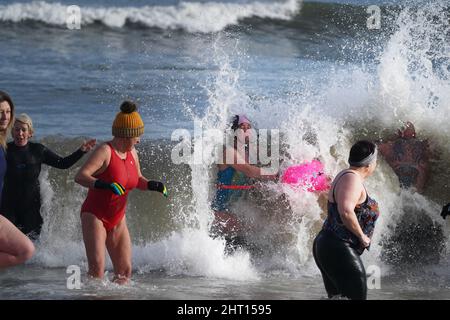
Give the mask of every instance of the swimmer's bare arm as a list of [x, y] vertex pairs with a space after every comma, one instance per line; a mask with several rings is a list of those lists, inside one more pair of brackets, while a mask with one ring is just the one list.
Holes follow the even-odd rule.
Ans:
[[231, 165], [234, 169], [243, 173], [248, 177], [251, 178], [256, 178], [268, 180], [277, 180], [279, 176], [275, 174], [271, 174], [265, 170], [256, 166], [248, 164], [246, 164], [243, 158], [237, 153], [236, 154], [236, 161], [232, 164]]
[[364, 247], [370, 246], [370, 239], [363, 232], [359, 224], [354, 210], [356, 206], [360, 201], [363, 194], [362, 187], [362, 183], [359, 177], [355, 174], [347, 174], [340, 179], [338, 187], [336, 190], [336, 198], [335, 200], [338, 204], [338, 211], [345, 227], [355, 235], [361, 242]]
[[97, 179], [94, 176], [99, 174], [106, 170], [110, 160], [111, 155], [111, 151], [107, 144], [102, 144], [94, 151], [77, 173], [75, 177], [75, 182], [85, 187], [92, 188], [94, 187], [94, 184]]

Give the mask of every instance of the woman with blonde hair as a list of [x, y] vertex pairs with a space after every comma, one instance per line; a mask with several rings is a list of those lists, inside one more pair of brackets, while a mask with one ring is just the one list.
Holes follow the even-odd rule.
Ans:
[[21, 114], [16, 117], [12, 131], [13, 141], [7, 144], [8, 151], [6, 157], [8, 167], [5, 178], [1, 206], [0, 211], [24, 233], [33, 239], [39, 237], [43, 220], [40, 212], [41, 204], [39, 177], [41, 170], [41, 165], [44, 164], [60, 169], [68, 169], [78, 161], [81, 157], [95, 146], [96, 141], [93, 139], [83, 143], [80, 148], [70, 155], [64, 158], [60, 157], [42, 144], [29, 141], [34, 134], [33, 122], [27, 114]]
[[[29, 239], [6, 218], [0, 214], [0, 268], [12, 266], [20, 264], [31, 258], [34, 253], [34, 245]], [[7, 93], [0, 91], [0, 195], [3, 188], [3, 179], [7, 169], [6, 154], [6, 138], [14, 119], [14, 105], [11, 98]]]

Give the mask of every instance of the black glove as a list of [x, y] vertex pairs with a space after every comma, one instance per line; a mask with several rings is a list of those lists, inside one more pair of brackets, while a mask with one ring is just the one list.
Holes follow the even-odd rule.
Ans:
[[447, 218], [445, 217], [450, 214], [450, 203], [449, 203], [444, 206], [443, 207], [441, 212], [441, 216], [443, 217], [443, 219]]
[[151, 181], [148, 181], [148, 185], [147, 186], [148, 190], [153, 191], [157, 191], [161, 193], [167, 198], [168, 196], [167, 190], [165, 186], [162, 182], [149, 180]]
[[94, 188], [101, 189], [111, 190], [113, 193], [120, 196], [125, 194], [125, 189], [121, 184], [116, 182], [110, 183], [108, 183], [99, 179], [97, 180], [96, 180], [94, 184]]

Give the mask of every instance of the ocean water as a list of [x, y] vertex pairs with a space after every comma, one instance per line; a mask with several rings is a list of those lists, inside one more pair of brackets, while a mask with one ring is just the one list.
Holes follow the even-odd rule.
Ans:
[[[209, 205], [213, 196], [216, 170], [210, 151], [214, 145], [210, 140], [195, 137], [193, 149], [203, 153], [203, 161], [174, 165], [170, 154], [178, 141], [170, 141], [175, 129], [186, 129], [193, 134], [195, 120], [205, 129], [225, 129], [232, 115], [245, 112], [259, 129], [279, 129], [283, 143], [281, 151], [282, 167], [319, 157], [332, 177], [345, 166], [349, 148], [358, 138], [375, 139], [389, 137], [405, 119], [414, 122], [420, 139], [430, 139], [434, 152], [429, 182], [423, 195], [399, 189], [397, 179], [387, 164], [380, 160], [376, 173], [367, 182], [368, 191], [380, 204], [381, 216], [375, 232], [371, 250], [363, 255], [365, 265], [380, 271], [380, 282], [368, 292], [368, 299], [450, 299], [450, 279], [449, 218], [445, 222], [439, 215], [441, 206], [450, 199], [450, 152], [448, 148], [450, 134], [446, 117], [450, 108], [450, 50], [449, 1], [299, 1], [295, 0], [171, 1], [10, 1], [0, 1], [0, 89], [11, 93], [19, 113], [28, 113], [35, 121], [36, 139], [62, 155], [78, 148], [84, 138], [94, 137], [103, 142], [111, 137], [111, 124], [122, 100], [128, 98], [137, 100], [145, 125], [145, 133], [138, 149], [144, 176], [166, 182], [171, 196], [166, 200], [157, 194], [134, 191], [128, 202], [127, 219], [133, 243], [133, 282], [120, 288], [110, 282], [112, 264], [108, 263], [109, 276], [102, 283], [86, 279], [86, 261], [78, 211], [87, 191], [72, 181], [81, 163], [66, 171], [44, 167], [40, 177], [43, 203], [44, 228], [35, 256], [25, 265], [0, 271], [0, 299], [323, 299], [326, 295], [320, 275], [311, 255], [312, 240], [319, 229], [324, 217], [315, 195], [268, 183], [257, 191], [249, 191], [234, 207], [234, 212], [253, 226], [248, 236], [261, 250], [258, 254], [244, 250], [225, 256], [223, 239], [212, 239], [207, 235], [212, 215]], [[395, 236], [404, 219], [439, 229], [438, 240], [420, 236], [406, 246], [400, 244], [386, 245], [386, 239]], [[81, 30], [69, 30], [66, 24], [67, 6], [74, 4], [81, 8]], [[82, 283], [81, 288], [72, 290], [67, 287], [67, 267], [80, 266]], [[381, 9], [380, 29], [369, 29], [367, 7], [374, 3]]]

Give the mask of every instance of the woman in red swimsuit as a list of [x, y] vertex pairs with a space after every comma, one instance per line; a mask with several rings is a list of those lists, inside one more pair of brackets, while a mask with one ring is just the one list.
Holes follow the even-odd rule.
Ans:
[[76, 175], [75, 181], [81, 185], [89, 188], [88, 195], [81, 208], [81, 219], [83, 235], [89, 267], [89, 275], [96, 278], [103, 278], [105, 262], [105, 249], [107, 249], [113, 264], [115, 276], [114, 281], [120, 284], [127, 283], [131, 276], [131, 241], [125, 218], [125, 212], [128, 194], [132, 189], [151, 190], [160, 192], [167, 196], [166, 187], [160, 182], [147, 180], [141, 173], [138, 156], [135, 147], [144, 131], [144, 124], [133, 102], [126, 101], [120, 106], [121, 111], [116, 116], [112, 128], [113, 139], [99, 146]]

